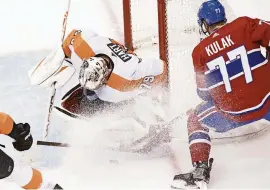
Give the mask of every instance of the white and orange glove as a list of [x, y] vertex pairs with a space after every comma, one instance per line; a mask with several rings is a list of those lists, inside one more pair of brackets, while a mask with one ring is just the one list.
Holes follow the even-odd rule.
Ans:
[[53, 51], [38, 64], [28, 72], [28, 75], [30, 79], [31, 85], [35, 85], [45, 87], [50, 87], [56, 81], [55, 88], [61, 88], [64, 84], [68, 82], [75, 72], [75, 69], [69, 61], [65, 59], [65, 55], [63, 51], [62, 47], [60, 47]]

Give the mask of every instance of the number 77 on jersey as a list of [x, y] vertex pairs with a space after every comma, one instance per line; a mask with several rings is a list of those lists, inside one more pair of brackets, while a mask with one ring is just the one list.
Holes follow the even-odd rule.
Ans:
[[249, 55], [251, 55], [252, 51], [248, 52], [247, 52], [245, 47], [244, 46], [240, 46], [228, 52], [227, 55], [229, 57], [229, 61], [226, 62], [223, 56], [221, 56], [207, 63], [208, 69], [210, 70], [205, 72], [206, 77], [207, 79], [207, 83], [210, 84], [208, 88], [208, 89], [212, 89], [224, 84], [225, 86], [226, 92], [228, 93], [232, 91], [231, 83], [230, 81], [240, 76], [244, 75], [246, 83], [249, 83], [253, 81], [252, 72], [252, 71], [256, 67], [252, 67], [249, 61]]

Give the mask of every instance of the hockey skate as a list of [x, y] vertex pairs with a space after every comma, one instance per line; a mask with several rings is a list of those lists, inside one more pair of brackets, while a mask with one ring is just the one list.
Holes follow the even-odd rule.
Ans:
[[54, 187], [54, 190], [63, 190], [63, 188], [59, 185], [57, 183]]
[[174, 176], [173, 183], [171, 186], [173, 189], [181, 189], [185, 190], [192, 189], [207, 189], [207, 184], [209, 183], [210, 177], [210, 172], [212, 167], [213, 159], [214, 158], [210, 158], [209, 162], [209, 166], [207, 162], [198, 162], [194, 164], [194, 170], [189, 173], [182, 174], [176, 175]]
[[52, 182], [46, 182], [42, 184], [41, 185], [40, 189], [42, 190], [42, 189], [46, 190], [44, 189], [49, 190], [63, 190], [63, 188], [58, 184], [56, 184]]

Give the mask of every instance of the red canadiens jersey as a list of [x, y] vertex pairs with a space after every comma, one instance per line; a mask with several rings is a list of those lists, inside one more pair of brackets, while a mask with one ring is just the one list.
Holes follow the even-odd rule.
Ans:
[[240, 17], [220, 28], [199, 43], [194, 49], [192, 54], [193, 58], [194, 69], [196, 73], [196, 81], [199, 92], [209, 94], [217, 109], [232, 119], [239, 121], [246, 121], [262, 117], [268, 112], [270, 105], [270, 101], [268, 101], [270, 94], [270, 66], [268, 60], [262, 55], [260, 46], [269, 48], [270, 44], [270, 23], [259, 19], [252, 19], [248, 17]]

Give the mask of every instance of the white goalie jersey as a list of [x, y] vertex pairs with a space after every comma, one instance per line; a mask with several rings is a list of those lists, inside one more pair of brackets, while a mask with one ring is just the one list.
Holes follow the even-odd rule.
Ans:
[[133, 98], [139, 94], [144, 92], [150, 89], [154, 86], [164, 86], [167, 82], [167, 64], [158, 58], [150, 58], [144, 59], [140, 58], [135, 54], [113, 39], [97, 35], [92, 32], [83, 33], [81, 30], [73, 30], [66, 38], [61, 48], [51, 53], [29, 72], [29, 76], [32, 84], [34, 85], [49, 86], [56, 81], [56, 88], [58, 88], [58, 92], [57, 94], [59, 103], [63, 102], [77, 90], [81, 88], [78, 81], [80, 68], [84, 60], [99, 54], [104, 54], [110, 57], [114, 65], [113, 70], [106, 84], [94, 91], [99, 99], [104, 101], [116, 103]]

